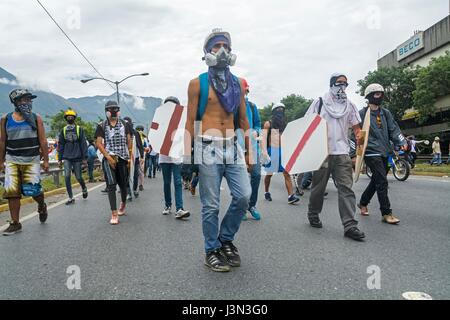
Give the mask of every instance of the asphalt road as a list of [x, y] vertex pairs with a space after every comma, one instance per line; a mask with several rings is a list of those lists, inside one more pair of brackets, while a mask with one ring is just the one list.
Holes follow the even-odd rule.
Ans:
[[[49, 221], [43, 226], [35, 216], [23, 223], [23, 233], [8, 237], [0, 237], [0, 299], [402, 299], [402, 293], [409, 291], [425, 292], [435, 299], [450, 299], [450, 180], [412, 177], [407, 182], [398, 182], [390, 178], [390, 192], [394, 213], [402, 220], [399, 226], [391, 226], [381, 223], [377, 199], [371, 204], [371, 217], [358, 217], [361, 229], [366, 233], [367, 241], [360, 243], [344, 238], [337, 208], [337, 191], [330, 182], [322, 216], [324, 228], [320, 230], [311, 228], [308, 223], [306, 213], [309, 191], [295, 207], [288, 204], [281, 177], [273, 178], [272, 194], [274, 201], [270, 203], [261, 199], [258, 206], [264, 218], [260, 221], [251, 220], [243, 222], [235, 242], [242, 256], [242, 266], [226, 274], [213, 273], [203, 265], [204, 256], [200, 214], [200, 200], [184, 191], [185, 208], [191, 211], [191, 218], [186, 221], [175, 220], [173, 215], [163, 216], [162, 178], [146, 180], [145, 191], [128, 206], [128, 214], [118, 226], [110, 226], [107, 197], [100, 193], [101, 187], [91, 191], [88, 200], [79, 199], [74, 206], [57, 205], [49, 211]], [[380, 273], [380, 289], [368, 289], [369, 266], [378, 266]], [[81, 289], [68, 289], [66, 280], [73, 275], [71, 266], [79, 266]], [[354, 188], [358, 198], [369, 181], [365, 176]], [[229, 193], [226, 187], [222, 193], [222, 208], [224, 212], [229, 203]]]

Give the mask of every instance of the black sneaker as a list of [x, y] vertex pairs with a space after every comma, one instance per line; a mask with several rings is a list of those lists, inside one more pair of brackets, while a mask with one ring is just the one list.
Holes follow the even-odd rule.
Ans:
[[69, 199], [65, 204], [66, 206], [71, 205], [75, 203], [75, 199], [71, 198], [73, 199]]
[[108, 193], [108, 189], [106, 188], [100, 191], [103, 193], [106, 194]]
[[265, 195], [265, 200], [269, 201], [270, 203], [272, 200], [272, 198], [270, 192], [266, 192]]
[[354, 227], [345, 232], [345, 237], [351, 238], [352, 239], [356, 241], [363, 241], [364, 237], [365, 239], [365, 234], [358, 229], [357, 227]]
[[85, 189], [82, 191], [82, 195], [83, 199], [86, 199], [88, 197], [88, 193], [87, 189]]
[[139, 196], [139, 192], [135, 191], [133, 193], [135, 198], [138, 198]]
[[47, 219], [48, 215], [47, 208], [47, 206], [45, 202], [42, 208], [38, 208], [39, 218], [39, 219], [41, 223], [45, 223]]
[[10, 222], [10, 223], [9, 227], [5, 230], [3, 231], [3, 235], [5, 236], [9, 236], [17, 233], [22, 231], [22, 227], [21, 223], [16, 223]]
[[231, 268], [228, 264], [224, 262], [221, 254], [219, 250], [216, 250], [206, 254], [205, 260], [204, 264], [212, 270], [216, 272], [228, 272], [232, 269]]
[[300, 199], [293, 194], [292, 195], [288, 197], [288, 203], [290, 204], [294, 204], [300, 201]]
[[234, 246], [232, 242], [223, 242], [220, 251], [222, 255], [226, 260], [226, 261], [230, 266], [234, 267], [238, 267], [241, 265], [241, 261], [240, 257], [238, 253], [238, 249]]
[[143, 185], [140, 185], [139, 187], [139, 191], [144, 191], [144, 189]]
[[313, 218], [309, 219], [309, 220], [311, 227], [318, 228], [323, 228], [323, 226], [321, 220], [318, 218]]

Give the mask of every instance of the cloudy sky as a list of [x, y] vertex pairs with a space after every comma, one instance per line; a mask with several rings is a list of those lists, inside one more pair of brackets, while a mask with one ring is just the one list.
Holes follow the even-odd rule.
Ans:
[[[204, 39], [213, 28], [220, 27], [232, 34], [233, 50], [238, 56], [237, 65], [232, 69], [235, 74], [248, 80], [251, 87], [251, 99], [261, 107], [292, 93], [301, 94], [309, 98], [320, 96], [327, 88], [330, 74], [336, 71], [348, 73], [350, 97], [360, 105], [363, 101], [356, 93], [356, 82], [376, 67], [376, 61], [412, 36], [414, 30], [424, 30], [449, 14], [449, 0], [317, 0], [309, 1], [287, 0], [225, 0], [219, 1], [145, 0], [72, 0], [68, 1], [40, 0], [43, 4], [104, 76], [115, 81], [134, 73], [150, 72], [151, 76], [130, 79], [121, 86], [121, 90], [137, 95], [161, 97], [176, 94], [184, 104], [187, 100], [188, 81], [207, 69], [201, 58]], [[108, 95], [114, 91], [103, 82], [97, 80], [83, 85], [77, 80], [96, 74], [71, 45], [35, 0], [2, 0], [0, 4], [0, 66], [17, 76], [19, 80], [31, 86], [46, 89], [66, 97]]]

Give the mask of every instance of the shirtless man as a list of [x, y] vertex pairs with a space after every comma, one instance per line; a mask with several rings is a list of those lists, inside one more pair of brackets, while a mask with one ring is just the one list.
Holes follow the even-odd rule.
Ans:
[[[198, 78], [191, 80], [188, 89], [188, 107], [185, 146], [187, 161], [191, 161], [191, 149], [194, 145], [195, 155], [195, 163], [199, 165], [199, 176], [200, 196], [202, 204], [202, 226], [206, 251], [205, 265], [217, 272], [229, 272], [231, 268], [240, 266], [241, 261], [237, 249], [232, 243], [248, 206], [251, 190], [250, 183], [245, 163], [249, 164], [249, 154], [245, 153], [245, 162], [243, 149], [237, 141], [235, 130], [241, 129], [248, 133], [249, 125], [246, 114], [245, 91], [240, 80], [231, 73], [229, 67], [233, 65], [236, 59], [235, 55], [231, 54], [231, 38], [229, 33], [216, 29], [206, 38], [204, 46], [204, 59], [209, 68], [208, 72], [203, 74]], [[220, 189], [223, 176], [226, 180], [232, 196], [232, 202], [219, 227]], [[245, 149], [248, 150], [248, 135], [245, 135]]]

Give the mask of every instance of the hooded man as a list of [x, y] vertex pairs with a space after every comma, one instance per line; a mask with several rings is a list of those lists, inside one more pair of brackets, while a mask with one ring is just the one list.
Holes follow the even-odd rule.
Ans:
[[348, 86], [347, 77], [341, 73], [334, 73], [330, 79], [330, 86], [329, 91], [325, 93], [323, 97], [315, 100], [311, 105], [306, 114], [319, 114], [327, 121], [328, 131], [328, 142], [329, 156], [320, 169], [313, 173], [312, 185], [308, 211], [308, 218], [311, 226], [317, 228], [322, 228], [322, 223], [319, 218], [323, 205], [325, 191], [330, 175], [332, 175], [337, 187], [339, 195], [339, 212], [344, 228], [344, 235], [357, 241], [363, 241], [366, 235], [357, 228], [358, 222], [354, 219], [356, 207], [356, 200], [355, 195], [352, 189], [353, 183], [353, 176], [352, 163], [349, 153], [350, 149], [348, 135], [349, 128], [353, 129], [355, 135], [359, 140], [360, 134], [360, 129], [359, 125], [361, 120], [358, 110], [354, 104], [347, 98], [346, 89]]
[[1, 118], [0, 147], [0, 171], [5, 170], [5, 183], [4, 185], [5, 191], [2, 197], [8, 200], [10, 210], [11, 220], [9, 227], [3, 233], [3, 235], [12, 235], [22, 230], [22, 226], [19, 220], [21, 203], [20, 202], [22, 195], [27, 196], [32, 196], [34, 200], [38, 203], [38, 209], [40, 222], [43, 223], [47, 220], [48, 215], [40, 178], [40, 160], [43, 159], [43, 167], [46, 172], [49, 168], [48, 146], [41, 116], [32, 112], [32, 99], [38, 98], [26, 89], [15, 89], [9, 93], [10, 100], [14, 107], [14, 111], [9, 113]]
[[[207, 72], [190, 81], [188, 92], [188, 105], [185, 141], [185, 163], [191, 163], [192, 155], [191, 151], [193, 145], [195, 150], [195, 163], [199, 165], [200, 191], [200, 196], [202, 204], [202, 225], [206, 255], [204, 264], [216, 272], [228, 272], [231, 268], [240, 266], [241, 261], [237, 249], [232, 242], [248, 207], [251, 190], [250, 183], [245, 162], [249, 165], [249, 153], [246, 152], [244, 161], [244, 153], [236, 137], [235, 130], [240, 129], [247, 133], [249, 129], [249, 125], [246, 114], [245, 91], [240, 80], [230, 72], [230, 67], [236, 62], [236, 55], [232, 54], [232, 47], [230, 34], [219, 29], [215, 29], [206, 39], [204, 45], [204, 60], [209, 68]], [[227, 180], [232, 198], [232, 202], [219, 228], [220, 188], [223, 177]], [[247, 134], [245, 140], [245, 146], [248, 151], [249, 141]]]

